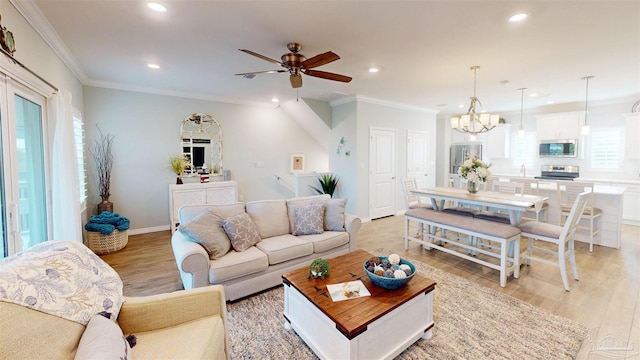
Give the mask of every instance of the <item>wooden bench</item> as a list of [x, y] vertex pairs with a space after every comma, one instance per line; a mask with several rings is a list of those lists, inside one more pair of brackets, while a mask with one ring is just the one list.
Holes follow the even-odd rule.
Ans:
[[[500, 285], [505, 288], [508, 276], [512, 271], [515, 279], [519, 277], [520, 253], [520, 229], [515, 226], [466, 216], [426, 209], [411, 209], [405, 212], [405, 249], [406, 251], [410, 240], [422, 244], [426, 249], [434, 248], [499, 271], [500, 275]], [[436, 231], [429, 231], [423, 232], [422, 239], [414, 236], [409, 236], [409, 224], [410, 220], [424, 225], [429, 229], [436, 229], [444, 230], [439, 237]], [[499, 264], [495, 264], [444, 246], [450, 244], [466, 249], [471, 254], [481, 253], [499, 259]], [[499, 253], [475, 246], [477, 237], [495, 242], [500, 245], [492, 247], [499, 250]], [[452, 231], [469, 236], [470, 240], [465, 244], [460, 237], [447, 237], [444, 231]], [[440, 244], [433, 242], [438, 240]]]

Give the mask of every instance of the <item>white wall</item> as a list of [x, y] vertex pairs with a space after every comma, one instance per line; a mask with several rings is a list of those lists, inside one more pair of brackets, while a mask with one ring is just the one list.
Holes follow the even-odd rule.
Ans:
[[[275, 179], [276, 172], [293, 184], [293, 175], [289, 173], [289, 153], [305, 153], [305, 171], [327, 171], [329, 162], [327, 154], [318, 143], [281, 109], [274, 107], [256, 107], [93, 87], [85, 87], [85, 112], [87, 144], [91, 144], [96, 137], [98, 125], [103, 132], [114, 135], [114, 164], [110, 199], [114, 204], [114, 210], [129, 218], [132, 230], [167, 227], [169, 222], [168, 185], [175, 182], [175, 176], [168, 168], [168, 157], [180, 151], [180, 126], [183, 119], [195, 111], [209, 114], [219, 121], [223, 130], [223, 145], [224, 169], [230, 170], [232, 180], [238, 181], [239, 193], [245, 201], [294, 197], [293, 190]], [[90, 157], [89, 172], [89, 196], [90, 210], [95, 212], [99, 198], [96, 190], [94, 165]], [[254, 167], [257, 161], [265, 162], [263, 168]]]
[[[429, 151], [431, 158], [435, 159], [436, 153], [436, 128], [435, 111], [421, 110], [378, 101], [364, 97], [356, 97], [350, 102], [334, 106], [333, 113], [333, 137], [336, 145], [340, 136], [345, 136], [352, 153], [351, 157], [339, 156], [332, 152], [330, 156], [331, 168], [340, 173], [344, 193], [340, 196], [348, 198], [348, 210], [364, 219], [369, 219], [369, 170], [369, 140], [371, 127], [382, 127], [396, 130], [396, 158], [397, 180], [395, 203], [395, 211], [398, 212], [404, 209], [400, 179], [407, 175], [407, 130], [427, 131], [429, 138]], [[428, 171], [431, 175], [426, 179], [430, 185], [435, 185], [436, 173], [436, 165], [434, 160]], [[350, 199], [355, 199], [355, 203]]]

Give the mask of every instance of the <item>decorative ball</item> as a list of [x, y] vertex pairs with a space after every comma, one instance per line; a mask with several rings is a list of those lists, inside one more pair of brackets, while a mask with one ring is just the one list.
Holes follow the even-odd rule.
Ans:
[[399, 266], [394, 264], [395, 265], [392, 265], [390, 269], [394, 271], [395, 272], [397, 270], [399, 270]]
[[378, 266], [377, 265], [374, 269], [374, 274], [378, 275], [379, 276], [384, 276], [385, 271], [382, 267]]
[[407, 276], [407, 274], [402, 270], [397, 270], [393, 273], [395, 279], [396, 278], [406, 278]]
[[394, 272], [392, 270], [388, 269], [389, 270], [385, 270], [384, 275], [385, 278], [394, 278]]
[[374, 256], [375, 257], [370, 258], [369, 260], [369, 264], [375, 266], [380, 264], [381, 262], [379, 258]]
[[388, 256], [388, 260], [391, 264], [395, 265], [398, 265], [400, 262], [400, 256], [397, 254], [391, 254]]

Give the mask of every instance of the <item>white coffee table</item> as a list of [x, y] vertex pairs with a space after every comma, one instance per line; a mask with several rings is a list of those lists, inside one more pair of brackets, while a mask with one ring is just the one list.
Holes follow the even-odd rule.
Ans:
[[[365, 273], [362, 264], [373, 255], [363, 250], [356, 251], [330, 260], [331, 275], [324, 279], [308, 279], [306, 267], [283, 275], [285, 327], [294, 330], [314, 352], [320, 359], [392, 359], [421, 338], [428, 339], [432, 336], [433, 320], [433, 298], [436, 282], [416, 274], [406, 286], [396, 290], [386, 290], [378, 287], [371, 282]], [[336, 302], [333, 302], [325, 285], [357, 280], [361, 280], [370, 292], [370, 296]]]

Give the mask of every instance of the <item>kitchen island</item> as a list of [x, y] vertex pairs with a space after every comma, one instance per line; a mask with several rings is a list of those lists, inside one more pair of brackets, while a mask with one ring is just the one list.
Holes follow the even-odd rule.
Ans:
[[[575, 181], [594, 183], [594, 196], [593, 203], [588, 205], [598, 208], [602, 210], [602, 216], [596, 220], [598, 229], [600, 228], [600, 234], [595, 237], [593, 244], [619, 249], [621, 242], [621, 231], [623, 208], [623, 196], [627, 188], [624, 186], [619, 186], [605, 185], [579, 178]], [[559, 224], [560, 220], [560, 200], [557, 193], [555, 183], [559, 185], [561, 190], [563, 190], [563, 184], [567, 181], [557, 180], [539, 180], [540, 188], [539, 195], [549, 197], [548, 222], [554, 224]], [[574, 240], [589, 243], [589, 235], [588, 231], [578, 228]], [[525, 178], [517, 176], [501, 176], [497, 175], [493, 177], [516, 182], [520, 179], [525, 179], [532, 180], [529, 177]]]

